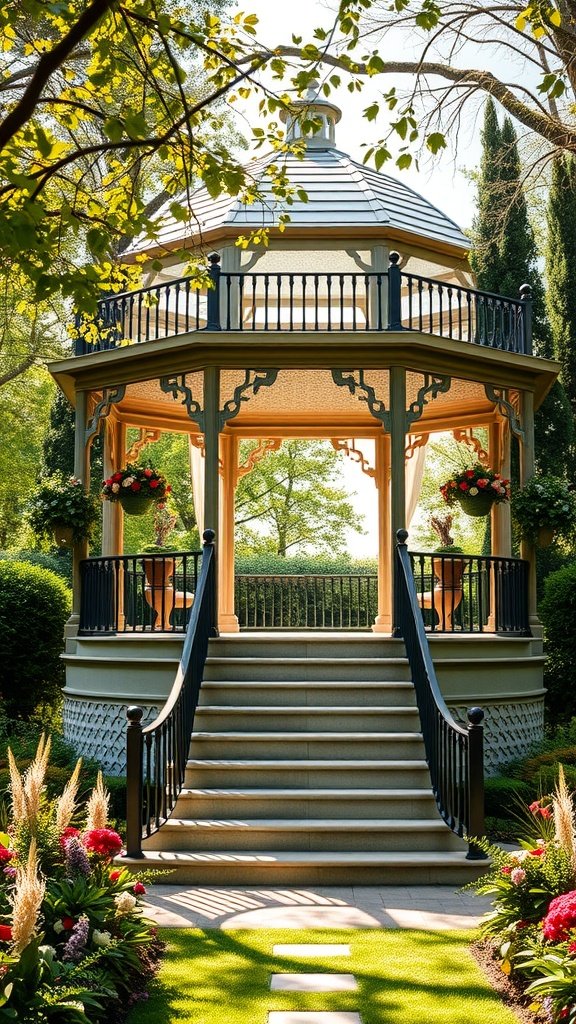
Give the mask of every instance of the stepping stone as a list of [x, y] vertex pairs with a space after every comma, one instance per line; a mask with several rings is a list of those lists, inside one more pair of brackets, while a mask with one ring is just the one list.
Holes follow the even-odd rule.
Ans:
[[356, 1012], [346, 1011], [319, 1012], [317, 1011], [292, 1011], [273, 1011], [268, 1014], [268, 1024], [362, 1024], [360, 1014]]
[[311, 992], [330, 992], [356, 990], [358, 986], [353, 974], [331, 974], [327, 973], [319, 974], [295, 974], [272, 974], [270, 986], [271, 990], [284, 991]]
[[350, 944], [319, 944], [278, 944], [273, 947], [273, 954], [278, 955], [298, 957], [319, 957], [342, 956], [350, 956]]

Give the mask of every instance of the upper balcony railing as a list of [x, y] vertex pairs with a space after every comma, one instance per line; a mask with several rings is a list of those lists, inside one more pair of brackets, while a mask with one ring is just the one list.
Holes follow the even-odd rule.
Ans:
[[236, 332], [317, 332], [418, 331], [440, 337], [519, 354], [532, 354], [532, 295], [528, 284], [521, 287], [519, 300], [400, 271], [398, 253], [391, 252], [389, 270], [371, 273], [227, 273], [220, 271], [218, 254], [210, 255], [209, 285], [199, 285], [197, 279], [186, 277], [131, 292], [116, 294], [99, 301], [95, 320], [84, 331], [80, 320], [74, 352], [78, 355], [177, 336], [201, 330]]

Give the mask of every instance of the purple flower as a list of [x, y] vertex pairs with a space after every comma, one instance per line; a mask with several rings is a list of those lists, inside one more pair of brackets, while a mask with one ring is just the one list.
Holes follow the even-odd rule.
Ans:
[[17, 870], [14, 866], [8, 865], [3, 869], [3, 873], [10, 878], [15, 878], [17, 874]]
[[72, 929], [71, 933], [62, 954], [62, 960], [77, 962], [81, 960], [88, 940], [89, 928], [89, 919], [85, 916], [81, 916]]
[[88, 856], [83, 846], [78, 837], [72, 836], [65, 841], [65, 853], [67, 874], [71, 877], [75, 877], [81, 875], [85, 877], [89, 876], [91, 872], [91, 868]]

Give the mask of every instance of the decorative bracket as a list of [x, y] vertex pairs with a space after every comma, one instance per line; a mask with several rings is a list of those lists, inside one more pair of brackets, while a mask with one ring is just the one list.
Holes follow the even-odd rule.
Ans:
[[411, 425], [422, 417], [424, 406], [437, 398], [439, 394], [448, 392], [451, 385], [451, 378], [447, 376], [440, 376], [424, 374], [424, 384], [419, 390], [416, 398], [410, 405], [406, 413], [406, 431], [408, 432]]
[[163, 392], [171, 394], [174, 400], [178, 400], [179, 396], [183, 396], [180, 404], [185, 406], [189, 417], [198, 425], [200, 431], [204, 432], [205, 426], [204, 412], [200, 404], [193, 398], [192, 389], [186, 384], [186, 374], [160, 377], [160, 387]]
[[97, 404], [85, 430], [85, 443], [88, 444], [99, 432], [101, 421], [105, 419], [109, 416], [113, 405], [119, 403], [124, 398], [126, 390], [126, 385], [119, 385], [112, 388], [104, 388], [102, 394], [102, 398]]
[[408, 460], [412, 458], [417, 449], [425, 446], [428, 440], [428, 434], [419, 434], [415, 435], [411, 435], [409, 442], [406, 446], [405, 451], [405, 459]]
[[238, 415], [242, 404], [246, 402], [263, 387], [271, 387], [275, 382], [278, 375], [278, 369], [265, 369], [261, 370], [247, 369], [245, 373], [244, 381], [234, 389], [232, 398], [225, 402], [219, 416], [219, 425], [221, 430], [230, 419]]
[[498, 410], [503, 417], [508, 420], [511, 431], [517, 438], [524, 440], [525, 436], [525, 432], [521, 424], [516, 411], [511, 403], [506, 396], [507, 394], [506, 389], [494, 387], [485, 383], [485, 393], [487, 398], [497, 406]]
[[331, 369], [332, 377], [335, 384], [339, 387], [347, 387], [351, 394], [356, 396], [359, 401], [367, 402], [371, 415], [382, 423], [385, 431], [390, 433], [390, 412], [386, 408], [384, 402], [377, 398], [374, 388], [365, 381], [364, 370], [347, 370]]
[[488, 466], [490, 461], [489, 453], [482, 447], [481, 443], [474, 435], [473, 428], [468, 428], [464, 429], [456, 429], [452, 431], [452, 435], [456, 441], [464, 444], [475, 451], [479, 462], [483, 465]]
[[278, 450], [281, 446], [283, 442], [283, 438], [265, 438], [259, 440], [257, 445], [249, 454], [245, 462], [237, 467], [236, 479], [238, 480], [251, 472], [255, 467], [265, 456], [269, 452]]
[[139, 432], [139, 436], [125, 453], [125, 457], [124, 464], [131, 463], [137, 461], [141, 451], [150, 443], [158, 440], [160, 436], [160, 431], [148, 428], [141, 428]]
[[359, 464], [361, 469], [364, 474], [371, 478], [375, 478], [376, 473], [375, 468], [370, 465], [367, 459], [357, 447], [353, 439], [350, 444], [347, 440], [336, 439], [332, 438], [330, 442], [336, 451], [343, 451], [345, 455], [355, 462]]

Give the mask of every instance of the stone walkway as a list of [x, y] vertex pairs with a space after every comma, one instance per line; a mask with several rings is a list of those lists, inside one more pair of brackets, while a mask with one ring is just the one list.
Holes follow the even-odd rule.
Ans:
[[481, 917], [489, 908], [489, 900], [448, 886], [421, 886], [279, 887], [182, 887], [158, 884], [149, 888], [146, 903], [146, 915], [162, 927], [190, 927], [225, 929], [273, 929], [408, 928], [431, 930], [464, 929], [476, 927]]

